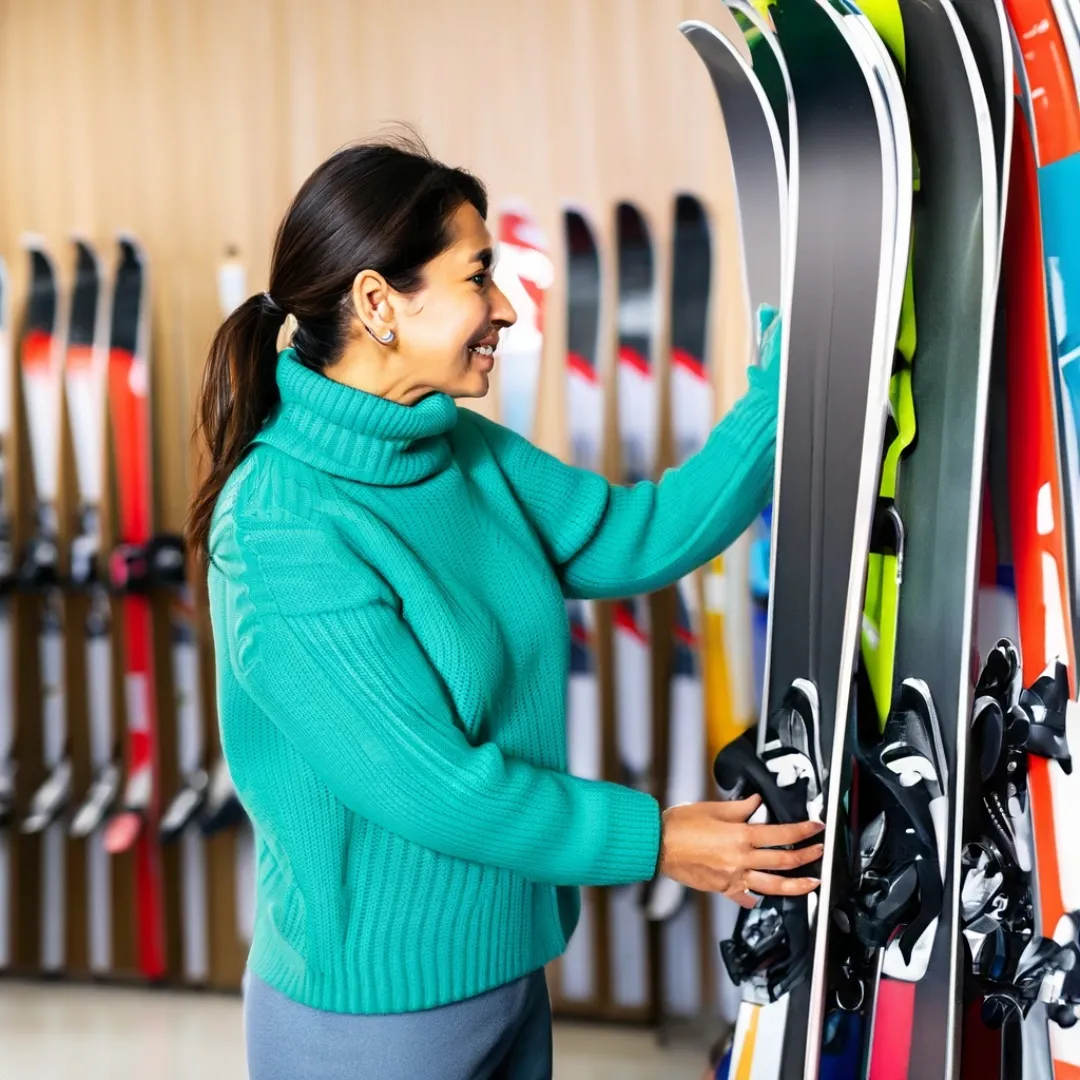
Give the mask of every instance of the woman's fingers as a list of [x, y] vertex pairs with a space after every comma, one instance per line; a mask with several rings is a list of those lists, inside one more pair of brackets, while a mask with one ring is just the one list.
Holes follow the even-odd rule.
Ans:
[[803, 848], [789, 849], [775, 849], [765, 848], [752, 850], [747, 860], [749, 867], [760, 870], [789, 870], [820, 860], [823, 854], [823, 844], [815, 844]]
[[745, 822], [758, 808], [761, 804], [761, 797], [756, 793], [744, 799], [727, 801], [716, 801], [709, 804], [718, 819], [729, 822]]
[[724, 893], [738, 905], [746, 909], [751, 909], [757, 906], [760, 898], [758, 896], [744, 890], [731, 890]]
[[810, 893], [820, 885], [820, 880], [812, 877], [787, 877], [755, 870], [751, 870], [746, 873], [744, 880], [746, 889], [765, 895], [799, 896]]
[[771, 848], [797, 844], [824, 831], [824, 825], [818, 822], [808, 821], [788, 824], [764, 824], [748, 826], [748, 838], [751, 845], [756, 848]]

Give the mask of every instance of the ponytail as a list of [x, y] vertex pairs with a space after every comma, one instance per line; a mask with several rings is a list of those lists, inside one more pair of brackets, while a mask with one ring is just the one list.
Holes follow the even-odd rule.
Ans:
[[196, 437], [201, 437], [209, 458], [209, 471], [190, 501], [185, 531], [188, 549], [202, 558], [207, 557], [211, 517], [218, 497], [229, 475], [241, 460], [279, 398], [275, 376], [278, 334], [286, 315], [262, 294], [256, 294], [243, 303], [228, 317], [215, 334], [204, 371], [196, 419]]

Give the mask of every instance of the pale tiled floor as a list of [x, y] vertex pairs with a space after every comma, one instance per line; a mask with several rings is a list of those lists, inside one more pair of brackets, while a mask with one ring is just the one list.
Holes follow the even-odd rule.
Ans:
[[[0, 1080], [244, 1080], [246, 1074], [243, 1051], [241, 1008], [239, 998], [168, 993], [131, 989], [94, 988], [0, 981]], [[703, 1055], [688, 1051], [661, 1051], [652, 1034], [576, 1024], [555, 1026], [556, 1080], [700, 1080]]]

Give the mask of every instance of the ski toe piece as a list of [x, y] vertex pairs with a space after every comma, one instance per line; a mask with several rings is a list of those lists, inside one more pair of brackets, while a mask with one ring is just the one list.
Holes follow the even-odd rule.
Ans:
[[67, 806], [70, 798], [72, 773], [70, 759], [65, 759], [59, 763], [44, 783], [34, 794], [29, 811], [21, 823], [21, 831], [28, 836], [42, 833], [57, 821]]
[[111, 763], [103, 768], [91, 786], [86, 798], [74, 813], [70, 827], [70, 835], [76, 838], [86, 838], [99, 829], [116, 804], [120, 791], [120, 769], [115, 763]]
[[209, 775], [202, 769], [188, 777], [185, 786], [171, 801], [159, 825], [159, 837], [164, 845], [176, 840], [199, 816], [205, 804], [209, 785]]
[[215, 764], [211, 774], [206, 798], [200, 822], [201, 831], [208, 837], [241, 824], [247, 816], [237, 794], [224, 759], [219, 759]]

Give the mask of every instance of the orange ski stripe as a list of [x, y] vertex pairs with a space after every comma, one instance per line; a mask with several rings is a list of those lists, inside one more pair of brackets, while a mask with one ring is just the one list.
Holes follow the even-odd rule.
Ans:
[[1032, 99], [1041, 165], [1051, 164], [1080, 150], [1080, 105], [1062, 34], [1050, 0], [1007, 0], [1006, 5], [1010, 18], [1019, 38]]

